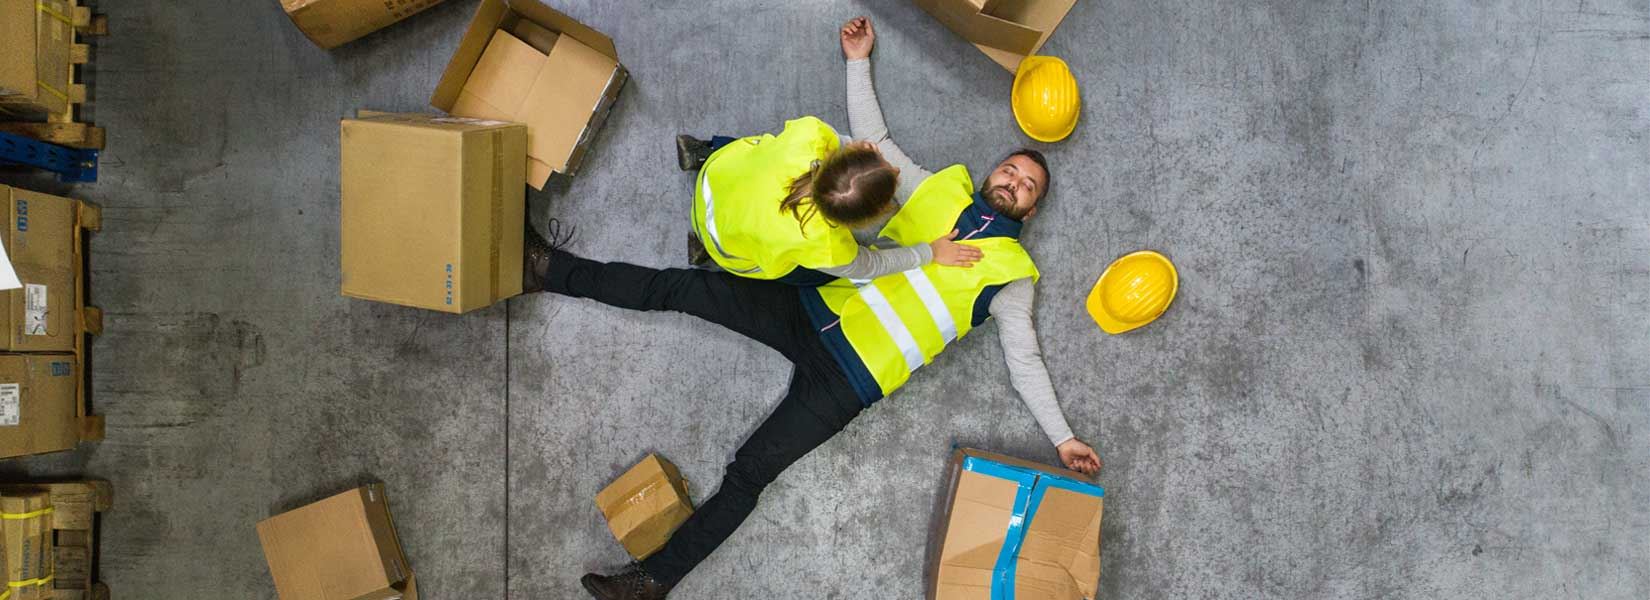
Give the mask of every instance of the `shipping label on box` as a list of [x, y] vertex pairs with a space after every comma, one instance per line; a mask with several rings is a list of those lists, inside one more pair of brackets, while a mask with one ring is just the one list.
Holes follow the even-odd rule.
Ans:
[[987, 600], [1012, 597], [1057, 600], [1082, 600], [1095, 598], [1100, 571], [1099, 541], [1104, 490], [1078, 473], [976, 450], [959, 450], [952, 459], [946, 508], [937, 525], [938, 545], [928, 564], [929, 596], [931, 600]]
[[651, 454], [597, 494], [596, 504], [605, 517], [614, 536], [635, 559], [643, 559], [662, 548], [674, 532], [692, 513], [693, 509], [686, 484], [675, 465], [655, 454]]
[[19, 289], [0, 290], [0, 351], [39, 352], [71, 352], [81, 332], [75, 319], [78, 315], [75, 283], [81, 272], [81, 253], [77, 233], [80, 202], [76, 200], [0, 185], [0, 199], [5, 201], [10, 210], [8, 222], [0, 232], [0, 243], [4, 244], [5, 254], [22, 285]]

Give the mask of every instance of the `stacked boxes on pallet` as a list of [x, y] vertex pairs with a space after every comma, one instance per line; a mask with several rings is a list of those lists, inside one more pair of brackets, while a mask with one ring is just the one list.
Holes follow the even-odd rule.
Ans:
[[79, 70], [91, 56], [90, 46], [82, 43], [82, 36], [104, 34], [107, 30], [106, 18], [92, 15], [89, 9], [78, 5], [79, 0], [0, 0], [0, 132], [26, 136], [40, 141], [84, 149], [102, 149], [104, 136], [101, 129], [87, 125], [79, 107], [88, 100]]

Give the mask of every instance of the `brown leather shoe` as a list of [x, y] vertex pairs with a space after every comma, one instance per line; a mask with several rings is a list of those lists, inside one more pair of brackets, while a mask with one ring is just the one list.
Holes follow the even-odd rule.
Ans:
[[581, 585], [598, 600], [664, 600], [670, 587], [656, 581], [641, 568], [639, 564], [633, 563], [624, 570], [611, 576], [605, 576], [594, 573], [588, 573], [581, 578]]
[[551, 236], [549, 240], [540, 235], [533, 227], [530, 222], [526, 223], [524, 238], [524, 251], [522, 284], [524, 294], [543, 291], [544, 285], [553, 253], [571, 241], [574, 233], [570, 230], [566, 236], [562, 235], [559, 221], [551, 218], [547, 225]]

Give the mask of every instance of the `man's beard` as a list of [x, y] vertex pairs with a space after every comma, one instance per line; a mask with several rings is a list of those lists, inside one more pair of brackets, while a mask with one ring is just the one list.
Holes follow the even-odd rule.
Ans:
[[987, 188], [982, 194], [987, 203], [997, 212], [1017, 221], [1023, 220], [1028, 210], [1024, 210], [1015, 205], [1014, 197], [1005, 184]]

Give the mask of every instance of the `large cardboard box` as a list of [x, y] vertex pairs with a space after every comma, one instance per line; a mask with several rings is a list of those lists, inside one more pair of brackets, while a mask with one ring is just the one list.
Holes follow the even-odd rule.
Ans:
[[282, 0], [282, 7], [294, 23], [312, 42], [324, 49], [331, 49], [360, 38], [440, 3], [443, 0]]
[[10, 491], [0, 498], [0, 512], [4, 512], [4, 520], [0, 522], [0, 535], [3, 539], [0, 550], [3, 555], [4, 572], [10, 593], [5, 600], [41, 600], [53, 598], [54, 591], [51, 581], [55, 554], [53, 547], [51, 504], [49, 493], [45, 490], [18, 491]]
[[24, 112], [64, 112], [68, 110], [72, 64], [71, 55], [74, 39], [71, 8], [65, 0], [0, 0], [0, 108]]
[[986, 600], [1002, 597], [1035, 598], [1047, 600], [1082, 600], [1095, 598], [1100, 571], [1100, 535], [1104, 490], [1079, 473], [976, 450], [965, 449], [955, 452], [948, 472], [948, 499], [936, 529], [937, 550], [930, 553], [927, 567], [929, 600]]
[[643, 559], [662, 548], [676, 529], [692, 514], [693, 510], [686, 484], [675, 465], [655, 454], [651, 454], [597, 494], [596, 504], [605, 517], [614, 536], [635, 559]]
[[0, 354], [0, 459], [73, 449], [80, 440], [77, 391], [80, 374], [75, 356], [71, 354]]
[[76, 283], [81, 257], [77, 232], [79, 203], [74, 200], [0, 185], [0, 200], [5, 201], [10, 213], [0, 240], [23, 287], [0, 292], [0, 351], [49, 352], [71, 352], [80, 333]]
[[1074, 5], [1077, 0], [914, 0], [918, 5], [960, 36], [972, 43], [990, 58], [1012, 72], [1016, 71], [1021, 61], [1039, 50]]
[[360, 487], [261, 521], [255, 526], [280, 600], [418, 600], [413, 571], [408, 567], [395, 530], [382, 483]]
[[342, 191], [340, 208], [342, 291], [343, 295], [458, 314], [483, 307], [521, 293], [525, 206], [526, 128], [519, 124], [463, 118], [414, 115], [363, 113], [361, 118], [341, 122]]
[[483, 0], [430, 100], [433, 107], [457, 116], [513, 121], [527, 124], [529, 135], [527, 183], [541, 191], [552, 173], [574, 174], [629, 76], [619, 61], [613, 42], [606, 36], [535, 0]]

